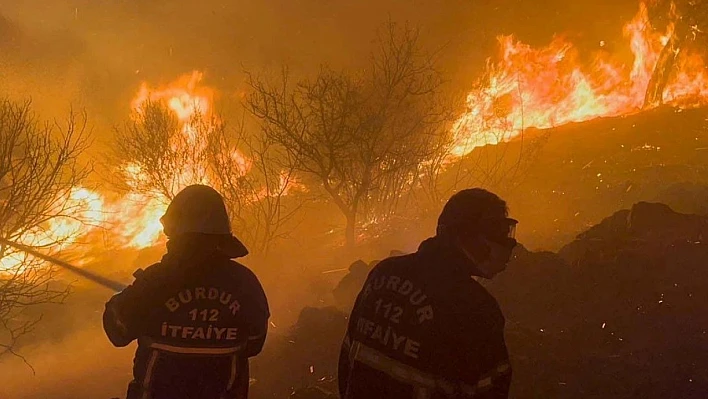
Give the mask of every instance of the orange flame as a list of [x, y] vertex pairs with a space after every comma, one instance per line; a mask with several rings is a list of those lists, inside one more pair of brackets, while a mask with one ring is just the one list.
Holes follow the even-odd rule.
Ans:
[[[66, 248], [75, 243], [78, 238], [94, 230], [105, 222], [103, 211], [104, 202], [102, 196], [91, 190], [81, 187], [75, 187], [63, 198], [56, 198], [56, 209], [62, 216], [50, 220], [47, 224], [30, 230], [17, 239], [22, 244], [38, 247], [45, 247], [49, 250], [54, 251]], [[24, 265], [28, 255], [8, 249], [6, 255], [0, 259], [0, 272], [16, 271]]]
[[210, 113], [214, 95], [214, 91], [210, 88], [198, 85], [203, 78], [203, 73], [194, 70], [191, 74], [184, 75], [164, 87], [153, 89], [145, 82], [143, 82], [136, 96], [131, 103], [131, 109], [134, 111], [140, 111], [144, 104], [149, 101], [156, 102], [161, 102], [170, 108], [181, 122], [186, 123], [196, 114], [207, 115]]
[[[497, 143], [512, 139], [529, 127], [544, 128], [606, 116], [613, 116], [640, 111], [651, 76], [660, 54], [675, 28], [671, 25], [662, 33], [654, 31], [649, 24], [647, 7], [642, 3], [636, 16], [624, 26], [623, 32], [633, 56], [631, 67], [617, 60], [605, 51], [598, 52], [591, 63], [583, 65], [574, 45], [562, 37], [555, 37], [545, 48], [535, 49], [509, 36], [499, 37], [500, 54], [498, 63], [488, 62], [487, 74], [479, 88], [468, 95], [466, 113], [459, 118], [454, 127], [457, 143], [451, 155], [462, 156], [478, 146]], [[162, 227], [159, 220], [166, 210], [167, 198], [138, 192], [139, 182], [147, 176], [138, 165], [127, 164], [120, 167], [133, 191], [120, 199], [109, 202], [103, 195], [83, 187], [77, 187], [60, 200], [68, 207], [70, 215], [53, 220], [41, 228], [26, 233], [20, 240], [23, 244], [60, 249], [76, 244], [76, 239], [101, 226], [117, 236], [118, 246], [140, 249], [160, 243]], [[202, 73], [194, 71], [163, 87], [153, 88], [143, 82], [130, 105], [133, 112], [140, 112], [147, 101], [159, 102], [167, 106], [176, 116], [186, 139], [172, 144], [176, 151], [187, 150], [178, 146], [188, 145], [196, 149], [206, 144], [197, 127], [192, 125], [195, 115], [209, 116], [213, 106], [214, 90], [201, 84]], [[708, 78], [703, 58], [695, 54], [681, 54], [677, 68], [663, 94], [665, 101], [684, 106], [708, 105]], [[197, 176], [207, 176], [202, 165], [191, 165], [173, 179], [181, 188]], [[229, 155], [237, 161], [239, 173], [246, 176], [254, 162], [235, 148]], [[0, 268], [10, 269], [23, 265], [26, 254], [11, 253], [0, 259]], [[281, 188], [306, 190], [304, 186], [284, 171], [280, 177]], [[265, 189], [257, 192], [256, 197], [263, 198], [269, 194]]]
[[[579, 53], [573, 44], [561, 37], [556, 37], [545, 48], [535, 49], [509, 36], [499, 37], [500, 61], [488, 64], [487, 78], [480, 83], [480, 88], [468, 94], [466, 113], [458, 119], [454, 126], [456, 141], [452, 154], [458, 157], [467, 154], [475, 147], [510, 140], [529, 127], [548, 128], [572, 122], [580, 122], [599, 117], [615, 116], [640, 111], [644, 101], [644, 97], [660, 53], [673, 31], [673, 24], [663, 34], [655, 31], [650, 26], [647, 7], [641, 2], [639, 11], [631, 21], [626, 24], [623, 31], [634, 57], [631, 69], [603, 52], [598, 52], [590, 65], [583, 65], [579, 59]], [[664, 92], [664, 99], [669, 102], [695, 106], [708, 103], [708, 82], [703, 60], [699, 55], [682, 56], [679, 72], [675, 74]]]
[[[45, 247], [49, 250], [61, 250], [75, 244], [77, 239], [100, 227], [114, 234], [113, 240], [120, 247], [140, 249], [152, 246], [160, 242], [162, 229], [160, 218], [166, 210], [167, 199], [158, 195], [149, 195], [136, 191], [141, 179], [145, 179], [145, 173], [139, 165], [127, 164], [120, 167], [128, 185], [133, 191], [113, 202], [108, 202], [102, 194], [82, 187], [76, 187], [64, 198], [58, 198], [57, 202], [66, 215], [51, 220], [47, 224], [27, 233], [18, 240], [25, 245]], [[206, 145], [203, 137], [198, 137], [196, 128], [191, 125], [194, 117], [198, 115], [207, 116], [211, 110], [213, 95], [213, 89], [199, 85], [203, 75], [199, 72], [195, 71], [178, 79], [164, 87], [153, 89], [144, 82], [131, 103], [131, 107], [134, 112], [140, 112], [147, 101], [158, 102], [168, 107], [174, 113], [181, 125], [181, 131], [185, 136], [187, 145], [194, 146]], [[20, 252], [10, 252], [0, 260], [0, 268], [6, 270], [16, 270], [25, 264], [27, 255]], [[194, 176], [206, 175], [193, 164], [183, 171], [184, 176], [177, 176], [172, 180], [183, 185], [194, 180]], [[238, 153], [245, 172], [250, 166], [246, 157]], [[177, 141], [173, 145], [184, 145], [185, 141]], [[185, 148], [172, 148], [178, 152]], [[184, 187], [174, 187], [178, 190]]]
[[[154, 89], [146, 83], [142, 84], [136, 96], [131, 103], [132, 111], [140, 113], [148, 101], [161, 103], [174, 113], [180, 124], [184, 140], [176, 140], [171, 143], [172, 149], [177, 152], [189, 150], [183, 146], [202, 149], [207, 145], [206, 137], [200, 136], [198, 127], [193, 125], [196, 117], [208, 118], [210, 116], [214, 95], [213, 89], [200, 85], [203, 75], [200, 71], [194, 71], [190, 74], [184, 75], [166, 86]], [[126, 246], [139, 249], [155, 245], [161, 237], [162, 226], [159, 220], [166, 210], [167, 198], [158, 194], [151, 196], [132, 191], [123, 201], [131, 205], [120, 204], [115, 208], [117, 220], [123, 221], [121, 235], [129, 238]], [[196, 164], [184, 165], [179, 176], [175, 176], [170, 180], [175, 183], [174, 192], [178, 191], [192, 183], [209, 184], [204, 165]], [[129, 186], [137, 187], [139, 181], [145, 179], [145, 173], [139, 165], [127, 164], [122, 167]]]
[[240, 176], [244, 176], [249, 173], [252, 168], [253, 164], [253, 160], [249, 158], [241, 152], [238, 148], [234, 148], [231, 152], [230, 155], [233, 161], [235, 161], [238, 168], [238, 172]]

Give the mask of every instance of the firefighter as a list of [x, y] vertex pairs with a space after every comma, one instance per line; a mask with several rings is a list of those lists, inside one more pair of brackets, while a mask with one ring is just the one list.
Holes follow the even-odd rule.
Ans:
[[362, 260], [357, 260], [348, 267], [349, 273], [345, 275], [332, 292], [337, 305], [346, 312], [350, 311], [356, 297], [366, 279], [368, 274], [372, 267]]
[[339, 388], [342, 399], [457, 398], [507, 398], [511, 379], [511, 369], [504, 337], [505, 320], [497, 302], [476, 279], [480, 277], [490, 279], [505, 269], [516, 243], [514, 232], [517, 221], [509, 218], [506, 203], [496, 195], [483, 189], [475, 188], [461, 191], [450, 198], [439, 217], [436, 235], [422, 242], [416, 253], [385, 259], [372, 270], [357, 299], [351, 314], [339, 361]]
[[161, 220], [167, 238], [167, 252], [160, 262], [136, 273], [133, 284], [111, 298], [106, 305], [103, 317], [104, 330], [114, 346], [123, 347], [136, 340], [138, 345], [134, 361], [133, 380], [129, 385], [127, 399], [247, 399], [249, 379], [248, 359], [261, 351], [266, 337], [269, 313], [266, 297], [256, 276], [246, 267], [232, 260], [247, 255], [247, 248], [232, 234], [224, 201], [217, 191], [205, 185], [194, 185], [186, 188], [175, 196]]

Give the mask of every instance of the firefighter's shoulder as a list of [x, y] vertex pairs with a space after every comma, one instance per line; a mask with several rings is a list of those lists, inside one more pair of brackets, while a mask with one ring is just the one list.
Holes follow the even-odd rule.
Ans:
[[385, 273], [389, 273], [395, 271], [404, 271], [402, 272], [410, 271], [409, 267], [413, 261], [413, 255], [403, 255], [405, 256], [390, 257], [375, 263], [369, 264], [370, 269], [369, 276]]
[[162, 272], [164, 268], [160, 262], [157, 262], [145, 268], [139, 268], [133, 272], [133, 276], [135, 280], [134, 283], [147, 283], [156, 279]]
[[260, 285], [259, 280], [254, 272], [248, 267], [240, 263], [233, 260], [229, 260], [226, 267], [229, 275], [238, 281], [242, 281], [248, 284]]
[[505, 322], [502, 310], [497, 300], [491, 295], [487, 289], [474, 279], [471, 279], [462, 291], [457, 291], [456, 295], [453, 295], [453, 300], [450, 305], [458, 312], [466, 315], [463, 319], [470, 323], [471, 328], [476, 329], [481, 325], [492, 327], [503, 328]]
[[229, 260], [227, 264], [227, 270], [228, 274], [234, 283], [239, 285], [247, 293], [257, 300], [265, 309], [267, 312], [268, 305], [264, 290], [257, 276], [251, 269], [244, 265], [233, 260]]

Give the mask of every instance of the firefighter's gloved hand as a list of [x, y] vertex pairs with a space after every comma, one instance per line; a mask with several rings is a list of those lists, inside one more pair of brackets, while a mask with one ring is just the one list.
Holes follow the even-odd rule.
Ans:
[[104, 329], [109, 339], [115, 346], [122, 347], [127, 345], [133, 340], [130, 337], [129, 330], [122, 317], [114, 297], [108, 302], [106, 304], [103, 316], [103, 321]]
[[134, 322], [137, 316], [136, 313], [141, 307], [140, 305], [144, 292], [147, 288], [147, 282], [142, 269], [138, 269], [134, 274], [135, 280], [133, 284], [129, 286], [121, 292], [115, 295], [106, 303], [103, 318], [104, 329], [109, 339], [115, 346], [122, 347], [128, 345], [132, 340], [136, 338], [134, 329], [136, 327]]

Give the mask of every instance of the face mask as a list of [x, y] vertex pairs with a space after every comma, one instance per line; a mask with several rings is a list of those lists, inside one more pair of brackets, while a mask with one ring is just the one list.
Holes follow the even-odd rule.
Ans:
[[507, 263], [509, 262], [511, 255], [511, 249], [500, 244], [482, 237], [479, 238], [487, 245], [490, 250], [486, 260], [480, 261], [478, 260], [461, 245], [460, 248], [467, 258], [474, 262], [479, 272], [486, 278], [491, 278], [506, 269]]

